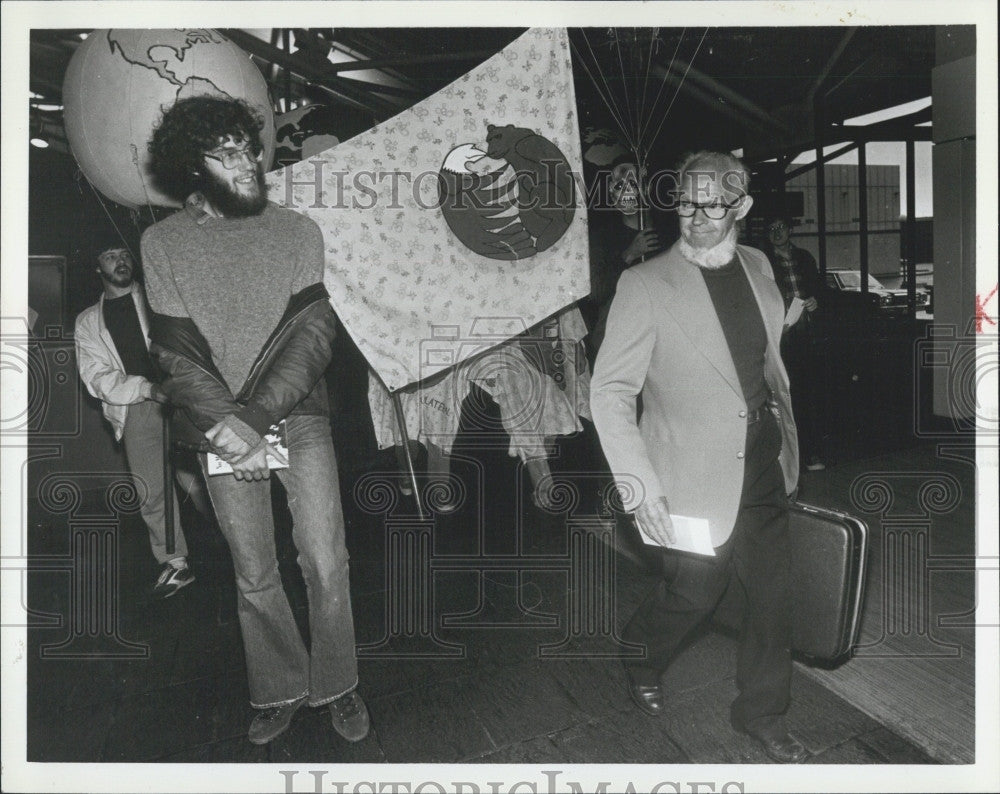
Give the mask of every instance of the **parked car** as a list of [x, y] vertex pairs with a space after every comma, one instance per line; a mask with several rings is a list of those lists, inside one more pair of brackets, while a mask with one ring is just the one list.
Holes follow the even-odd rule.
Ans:
[[[873, 276], [868, 275], [868, 288], [869, 300], [874, 307], [884, 311], [905, 311], [907, 307], [907, 288], [888, 289]], [[836, 270], [826, 272], [826, 281], [828, 289], [846, 292], [861, 292], [862, 280], [860, 270]], [[925, 289], [918, 286], [915, 293], [916, 303], [916, 310], [921, 311], [926, 310], [930, 303], [930, 293]]]
[[[933, 311], [933, 295], [934, 267], [933, 263], [917, 263], [915, 267], [915, 281], [917, 291], [923, 290], [928, 293], [928, 302], [923, 310], [929, 313]], [[900, 281], [899, 288], [904, 289], [908, 286], [907, 279], [906, 265], [903, 261], [900, 268]]]

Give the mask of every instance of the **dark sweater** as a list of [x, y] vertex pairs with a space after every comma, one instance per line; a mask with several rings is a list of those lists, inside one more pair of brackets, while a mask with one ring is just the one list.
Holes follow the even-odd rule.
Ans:
[[132, 295], [128, 294], [115, 298], [104, 297], [103, 306], [103, 318], [123, 365], [126, 375], [143, 377], [151, 381], [156, 380], [152, 363]]
[[719, 269], [702, 268], [701, 271], [723, 330], [738, 376], [748, 408], [752, 410], [758, 408], [768, 400], [769, 390], [764, 377], [764, 361], [767, 343], [766, 332], [757, 302], [746, 274], [736, 256], [730, 263]]

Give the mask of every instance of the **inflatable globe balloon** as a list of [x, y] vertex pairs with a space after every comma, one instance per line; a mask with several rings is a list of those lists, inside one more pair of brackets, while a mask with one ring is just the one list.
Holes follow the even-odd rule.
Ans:
[[92, 185], [106, 197], [127, 207], [158, 206], [180, 206], [177, 201], [156, 189], [149, 167], [148, 141], [163, 112], [177, 100], [192, 96], [209, 95], [246, 100], [262, 114], [266, 123], [261, 133], [265, 167], [270, 163], [274, 149], [274, 121], [266, 83], [256, 66], [242, 50], [216, 31], [207, 29], [141, 30], [113, 29], [93, 31], [78, 47], [69, 64], [63, 83], [64, 122], [68, 141], [79, 166]]
[[337, 145], [340, 141], [337, 133], [342, 114], [330, 107], [318, 104], [301, 107], [275, 117], [276, 139], [275, 161], [284, 164], [306, 160]]

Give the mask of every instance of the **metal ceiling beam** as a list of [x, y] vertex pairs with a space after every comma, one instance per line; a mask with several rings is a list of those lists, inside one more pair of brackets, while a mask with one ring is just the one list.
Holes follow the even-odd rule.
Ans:
[[933, 130], [929, 127], [901, 127], [895, 128], [887, 127], [859, 136], [859, 140], [867, 142], [884, 142], [929, 141], [933, 140]]
[[430, 54], [378, 59], [331, 64], [324, 68], [334, 74], [345, 71], [351, 71], [373, 69], [377, 70], [389, 67], [396, 67], [425, 64], [429, 63], [483, 61], [497, 54], [496, 51], [465, 51], [467, 52]]
[[[659, 65], [654, 65], [651, 70], [652, 75], [676, 85], [680, 85], [680, 89], [693, 99], [719, 114], [724, 115], [744, 126], [763, 127], [764, 123], [755, 117], [751, 118], [729, 103], [721, 101], [718, 97], [706, 91], [698, 85], [683, 79], [681, 75], [670, 72], [664, 67]], [[653, 123], [657, 123], [654, 119]]]
[[273, 63], [310, 81], [324, 86], [331, 95], [358, 107], [373, 112], [382, 117], [387, 117], [396, 113], [398, 108], [394, 105], [365, 91], [359, 90], [355, 85], [345, 84], [334, 74], [328, 73], [326, 67], [319, 67], [302, 61], [293, 54], [289, 54], [241, 30], [235, 29], [222, 29], [222, 33], [240, 47], [249, 53]]
[[812, 106], [816, 95], [823, 86], [830, 73], [840, 59], [858, 29], [856, 26], [847, 30], [807, 93], [806, 100], [807, 106]]
[[47, 56], [68, 61], [72, 54], [73, 49], [65, 44], [57, 41], [43, 41], [33, 38], [30, 42], [29, 51], [41, 56]]
[[[358, 29], [340, 29], [339, 38], [333, 42], [333, 50], [356, 60], [369, 60], [374, 57], [387, 57], [376, 41], [369, 41], [369, 36], [360, 36]], [[419, 84], [412, 76], [405, 74], [398, 69], [390, 67], [386, 67], [381, 71], [389, 77], [404, 86], [419, 90]]]
[[859, 147], [859, 143], [856, 140], [842, 147], [831, 152], [825, 154], [820, 158], [784, 174], [784, 181], [787, 182], [796, 177], [815, 169], [821, 164], [825, 165], [829, 161]]
[[[849, 144], [831, 156], [836, 156], [858, 146], [860, 142], [887, 142], [928, 141], [932, 140], [932, 127], [916, 126], [932, 119], [932, 109], [928, 107], [907, 115], [865, 126], [853, 126], [833, 125], [826, 127], [823, 142], [827, 146], [845, 142]], [[762, 153], [755, 159], [762, 160], [789, 154], [796, 156], [805, 149], [797, 144], [790, 146], [783, 145], [769, 152]]]
[[412, 88], [379, 84], [371, 83], [366, 81], [343, 77], [337, 77], [338, 85], [351, 85], [361, 89], [375, 93], [380, 93], [389, 96], [409, 98], [416, 100], [425, 98], [425, 92], [420, 91]]
[[824, 91], [823, 97], [828, 98], [845, 84], [856, 74], [872, 61], [872, 56], [870, 55], [858, 64], [849, 72], [845, 75], [832, 86]]
[[845, 129], [855, 129], [871, 133], [872, 132], [878, 133], [880, 130], [905, 128], [932, 121], [933, 119], [932, 107], [928, 106], [912, 113], [887, 119], [886, 120], [863, 126], [857, 126], [845, 127]]
[[673, 60], [669, 66], [672, 70], [682, 76], [686, 73], [686, 78], [694, 81], [707, 90], [716, 94], [771, 129], [785, 133], [792, 132], [791, 128], [777, 119], [764, 109], [732, 89], [715, 79], [680, 60]]
[[[61, 103], [62, 91], [62, 82], [56, 75], [47, 75], [39, 74], [37, 70], [33, 70], [30, 76], [29, 81], [31, 89], [37, 93], [44, 94], [45, 98], [54, 100], [56, 104]], [[44, 91], [36, 90], [43, 87]]]

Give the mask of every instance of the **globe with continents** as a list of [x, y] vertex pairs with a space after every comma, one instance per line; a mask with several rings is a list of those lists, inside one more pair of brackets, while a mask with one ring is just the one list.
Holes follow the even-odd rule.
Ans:
[[274, 122], [266, 82], [247, 54], [214, 29], [107, 29], [93, 31], [79, 46], [68, 66], [63, 85], [64, 121], [69, 144], [81, 170], [94, 187], [111, 200], [130, 208], [147, 206], [179, 206], [177, 201], [158, 190], [149, 168], [148, 140], [163, 111], [176, 101], [190, 96], [208, 95], [247, 100], [266, 120], [262, 133], [265, 166], [270, 163], [274, 149]]
[[338, 123], [342, 123], [342, 112], [323, 105], [308, 105], [275, 117], [276, 138], [275, 161], [280, 164], [292, 163], [307, 160], [338, 144], [340, 140], [337, 134]]

